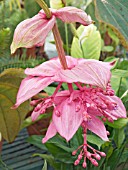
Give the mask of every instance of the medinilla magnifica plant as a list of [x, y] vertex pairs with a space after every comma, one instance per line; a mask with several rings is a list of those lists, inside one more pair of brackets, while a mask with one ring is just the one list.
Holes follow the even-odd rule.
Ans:
[[[87, 158], [94, 166], [98, 166], [98, 162], [96, 161], [107, 155], [105, 153], [95, 149], [87, 143], [87, 130], [93, 132], [105, 141], [109, 141], [107, 136], [109, 133], [106, 129], [104, 123], [107, 121], [112, 122], [117, 119], [126, 117], [126, 111], [124, 106], [119, 98], [115, 96], [114, 92], [111, 87], [110, 81], [111, 75], [110, 69], [113, 67], [115, 62], [103, 62], [91, 59], [74, 58], [71, 56], [66, 56], [63, 47], [62, 41], [56, 23], [56, 17], [66, 23], [71, 23], [78, 22], [85, 26], [92, 24], [94, 23], [83, 10], [73, 7], [64, 7], [60, 9], [49, 9], [43, 0], [36, 0], [43, 9], [35, 16], [20, 23], [15, 29], [13, 41], [11, 47], [11, 52], [14, 53], [17, 48], [23, 47], [30, 48], [34, 46], [41, 46], [43, 45], [48, 34], [52, 29], [56, 46], [58, 52], [58, 56], [34, 68], [29, 68], [25, 69], [26, 78], [22, 80], [17, 96], [16, 103], [12, 108], [17, 108], [19, 105], [37, 94], [52, 83], [57, 81], [58, 85], [53, 94], [47, 97], [32, 101], [31, 105], [35, 106], [31, 116], [34, 122], [40, 114], [44, 114], [47, 108], [52, 106], [53, 108], [52, 120], [48, 128], [45, 136], [42, 140], [43, 144], [58, 133], [60, 135], [68, 141], [72, 138], [77, 131], [79, 127], [82, 127], [83, 144], [77, 148], [72, 153], [73, 156], [77, 154], [77, 158], [74, 163], [74, 165], [78, 165], [81, 160], [83, 168], [87, 168]], [[66, 82], [68, 86], [68, 90], [62, 90], [61, 87]], [[73, 84], [77, 87], [75, 90]]]

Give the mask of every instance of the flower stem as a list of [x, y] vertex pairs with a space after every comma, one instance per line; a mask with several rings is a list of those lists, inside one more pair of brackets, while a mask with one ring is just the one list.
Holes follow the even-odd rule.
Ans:
[[65, 30], [66, 42], [66, 51], [68, 56], [69, 54], [69, 48], [68, 35], [68, 27], [66, 26], [68, 26], [66, 22], [65, 24]]
[[65, 51], [64, 53], [63, 45], [59, 31], [57, 26], [56, 23], [55, 24], [52, 30], [53, 32], [54, 37], [56, 46], [58, 52], [58, 56], [60, 60], [61, 64], [63, 68], [63, 69], [67, 69], [68, 68], [65, 56]]
[[[60, 60], [61, 66], [62, 64], [63, 69], [67, 69], [68, 68], [65, 56], [65, 51], [64, 53], [63, 45], [59, 31], [57, 26], [56, 23], [55, 24], [52, 30], [53, 32], [54, 37], [56, 46], [58, 52], [58, 56]], [[47, 18], [51, 18], [52, 15], [50, 10], [47, 5], [43, 0], [36, 0], [36, 1], [44, 11], [47, 17]]]
[[51, 18], [52, 15], [50, 10], [47, 5], [43, 0], [36, 0], [36, 1], [39, 5], [44, 11], [48, 19]]

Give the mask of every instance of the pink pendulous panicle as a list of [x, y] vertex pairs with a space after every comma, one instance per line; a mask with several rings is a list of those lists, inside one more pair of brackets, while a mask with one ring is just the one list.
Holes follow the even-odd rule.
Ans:
[[[47, 108], [53, 107], [52, 121], [49, 126], [45, 136], [42, 140], [43, 143], [47, 142], [47, 141], [58, 133], [64, 138], [68, 141], [74, 136], [79, 127], [83, 127], [83, 136], [84, 140], [83, 144], [79, 148], [72, 153], [75, 155], [80, 151], [77, 159], [74, 163], [74, 165], [78, 165], [83, 157], [84, 159], [82, 166], [85, 168], [87, 166], [86, 161], [88, 158], [94, 166], [98, 166], [98, 160], [100, 160], [102, 156], [105, 156], [105, 153], [96, 150], [87, 144], [86, 136], [87, 130], [89, 130], [94, 133], [98, 136], [105, 141], [109, 140], [107, 136], [109, 133], [104, 126], [103, 122], [107, 120], [111, 122], [120, 118], [126, 118], [126, 111], [121, 100], [115, 96], [110, 84], [110, 75], [111, 77], [110, 69], [113, 65], [110, 63], [104, 63], [100, 61], [81, 59], [75, 59], [70, 56], [65, 56], [68, 64], [68, 69], [64, 70], [61, 65], [58, 58], [53, 59], [42, 64], [34, 68], [24, 70], [28, 77], [23, 80], [19, 89], [16, 103], [14, 107], [18, 107], [20, 104], [38, 93], [54, 81], [58, 82], [58, 86], [52, 96], [37, 100], [31, 102], [31, 105], [35, 106], [31, 116], [33, 122], [37, 119], [39, 115], [45, 113]], [[61, 88], [62, 83], [67, 83], [69, 90], [63, 90], [59, 92]], [[72, 85], [73, 83], [77, 86], [77, 90], [74, 90]], [[92, 69], [90, 70], [85, 68], [85, 66]], [[88, 151], [91, 150], [92, 152]]]
[[[65, 56], [67, 61], [68, 68], [65, 71], [62, 67], [58, 58], [53, 59], [42, 64], [34, 68], [26, 68], [25, 72], [27, 76], [22, 82], [18, 92], [16, 104], [15, 103], [14, 108], [18, 107], [22, 103], [38, 93], [46, 87], [53, 82], [58, 82], [58, 85], [53, 95], [48, 97], [31, 102], [31, 105], [35, 106], [31, 116], [33, 122], [37, 119], [39, 115], [45, 113], [47, 108], [53, 107], [52, 121], [49, 126], [46, 134], [42, 141], [44, 143], [54, 136], [58, 133], [64, 138], [68, 141], [74, 136], [79, 127], [83, 127], [83, 132], [84, 140], [83, 145], [78, 148], [78, 150], [73, 152], [73, 155], [77, 154], [77, 151], [81, 150], [76, 161], [75, 160], [74, 165], [78, 165], [83, 157], [84, 159], [82, 166], [85, 168], [87, 166], [86, 161], [88, 158], [94, 166], [98, 166], [98, 160], [100, 160], [101, 156], [105, 156], [105, 153], [96, 150], [86, 143], [86, 135], [87, 129], [94, 133], [98, 136], [105, 141], [108, 141], [108, 132], [104, 126], [103, 122], [107, 120], [111, 122], [120, 118], [126, 118], [126, 111], [120, 99], [114, 95], [114, 92], [111, 87], [110, 82], [111, 73], [110, 72], [112, 65], [111, 63], [104, 63], [100, 61], [93, 60], [79, 59], [72, 58], [71, 56]], [[67, 83], [69, 90], [63, 90], [59, 93], [62, 83]], [[78, 90], [74, 90], [72, 86], [73, 82], [77, 86]], [[87, 149], [92, 150], [92, 153]]]

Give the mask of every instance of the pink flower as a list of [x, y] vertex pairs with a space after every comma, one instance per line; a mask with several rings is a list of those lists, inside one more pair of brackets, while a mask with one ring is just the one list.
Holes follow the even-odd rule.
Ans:
[[[83, 132], [83, 136], [84, 140], [83, 145], [79, 146], [77, 150], [76, 150], [71, 154], [75, 155], [79, 150], [81, 150], [77, 160], [74, 163], [74, 165], [78, 165], [83, 156], [84, 158], [83, 167], [86, 167], [86, 159], [89, 159], [93, 165], [98, 166], [98, 162], [95, 160], [100, 160], [101, 156], [105, 156], [105, 153], [99, 151], [93, 148], [88, 144], [86, 139], [87, 129], [91, 131], [97, 135], [101, 138], [106, 141], [108, 140], [107, 134], [108, 134], [104, 125], [103, 122], [107, 120], [112, 122], [118, 118], [126, 118], [126, 111], [120, 99], [114, 95], [114, 91], [111, 89], [110, 80], [111, 75], [110, 70], [114, 63], [106, 63], [99, 61], [94, 60], [78, 59], [73, 58], [70, 56], [66, 56], [67, 66], [68, 64], [68, 69], [64, 70], [62, 67], [58, 58], [53, 59], [42, 64], [34, 68], [28, 68], [24, 71], [28, 76], [22, 81], [18, 92], [16, 104], [15, 104], [14, 108], [18, 107], [22, 103], [38, 93], [46, 87], [53, 82], [59, 82], [57, 87], [53, 95], [48, 97], [37, 100], [31, 102], [31, 106], [32, 105], [36, 106], [33, 111], [31, 116], [33, 121], [36, 120], [39, 115], [45, 113], [47, 108], [53, 106], [53, 112], [52, 121], [48, 128], [46, 135], [42, 141], [44, 143], [58, 133], [64, 138], [68, 141], [71, 139], [81, 125]], [[65, 91], [57, 92], [60, 90], [62, 83], [67, 83], [69, 90]], [[78, 90], [74, 90], [72, 86], [72, 82], [77, 86]], [[92, 150], [92, 152], [88, 152], [88, 148]]]
[[[83, 87], [76, 83], [76, 85], [81, 89], [77, 90], [73, 90], [72, 92], [68, 91], [64, 91], [57, 93], [53, 99], [52, 100], [54, 108], [54, 110], [51, 124], [49, 126], [46, 135], [43, 139], [42, 142], [44, 143], [51, 138], [56, 135], [57, 132], [64, 138], [68, 141], [71, 139], [81, 125], [82, 129], [83, 127], [83, 136], [84, 140], [83, 145], [79, 146], [77, 150], [73, 151], [72, 154], [75, 155], [80, 150], [81, 150], [76, 161], [75, 160], [74, 165], [78, 165], [81, 159], [84, 157], [83, 167], [85, 168], [86, 166], [86, 159], [89, 159], [94, 166], [98, 166], [98, 162], [95, 160], [100, 160], [102, 156], [106, 156], [104, 152], [101, 152], [93, 148], [89, 145], [87, 143], [86, 137], [87, 133], [87, 129], [91, 131], [97, 135], [105, 141], [109, 141], [107, 136], [108, 132], [105, 127], [102, 121], [107, 121], [105, 120], [111, 121], [115, 120], [118, 118], [126, 118], [126, 111], [121, 101], [118, 97], [114, 96], [113, 90], [111, 88], [109, 83], [106, 91], [98, 87], [87, 87], [85, 86]], [[92, 152], [88, 151], [88, 148], [93, 151]], [[32, 116], [33, 118], [33, 113]]]
[[42, 46], [48, 34], [53, 27], [56, 21], [56, 18], [58, 18], [62, 20], [64, 22], [69, 23], [74, 22], [78, 22], [84, 25], [88, 25], [92, 23], [92, 22], [85, 12], [80, 9], [78, 9], [74, 7], [65, 7], [58, 10], [51, 9], [52, 15], [53, 16], [49, 19], [47, 19], [46, 15], [42, 9], [38, 14], [31, 18], [23, 21], [17, 26], [15, 30], [14, 35], [13, 41], [11, 45], [11, 53], [13, 53], [15, 52], [17, 48], [23, 47], [30, 48], [34, 46]]
[[88, 84], [100, 87], [104, 89], [105, 90], [111, 75], [110, 70], [110, 69], [113, 65], [113, 63], [107, 63], [95, 60], [77, 59], [73, 58], [70, 56], [66, 56], [67, 63], [68, 67], [65, 71], [62, 67], [60, 63], [59, 58], [56, 58], [43, 63], [40, 65], [34, 68], [27, 68], [25, 71], [26, 76], [27, 74], [27, 78], [26, 78], [22, 81], [18, 92], [17, 99], [16, 103], [14, 107], [18, 107], [19, 105], [33, 96], [37, 94], [46, 87], [53, 82], [59, 82], [74, 83], [78, 82], [86, 84]]
[[[42, 142], [45, 142], [50, 138], [54, 136], [57, 132], [68, 141], [71, 139], [81, 125], [87, 129], [88, 129], [97, 135], [101, 138], [106, 141], [108, 140], [107, 135], [107, 133], [104, 125], [101, 120], [106, 120], [110, 121], [117, 120], [117, 118], [126, 118], [126, 111], [120, 99], [112, 94], [114, 90], [111, 90], [111, 95], [109, 94], [110, 92], [110, 88], [106, 91], [98, 87], [95, 88], [91, 87], [87, 87], [85, 86], [80, 88], [80, 90], [73, 90], [73, 92], [67, 91], [62, 91], [56, 94], [53, 98], [49, 100], [49, 106], [54, 106], [54, 110], [52, 120], [52, 122], [49, 127], [45, 137]], [[52, 133], [51, 129], [54, 129], [54, 133]], [[52, 100], [52, 105], [51, 103]], [[45, 101], [44, 104], [45, 106]], [[33, 118], [33, 113], [32, 116]]]

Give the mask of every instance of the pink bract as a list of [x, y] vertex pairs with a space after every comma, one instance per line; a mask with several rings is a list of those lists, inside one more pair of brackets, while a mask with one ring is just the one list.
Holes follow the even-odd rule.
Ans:
[[105, 63], [100, 61], [92, 60], [80, 59], [76, 59], [70, 56], [66, 56], [67, 63], [68, 65], [68, 69], [64, 71], [60, 63], [59, 58], [56, 58], [43, 63], [40, 65], [34, 68], [28, 68], [25, 70], [25, 74], [29, 76], [23, 80], [19, 89], [16, 102], [15, 107], [17, 107], [22, 103], [38, 93], [46, 87], [53, 82], [60, 82], [71, 83], [78, 82], [86, 84], [88, 84], [100, 87], [104, 89], [106, 88], [107, 84], [110, 79], [111, 73], [110, 74], [110, 69], [113, 65], [110, 63]]
[[64, 22], [69, 23], [74, 22], [78, 22], [84, 25], [88, 25], [92, 23], [92, 22], [88, 17], [86, 13], [80, 9], [78, 9], [74, 7], [67, 7], [57, 10], [51, 9], [52, 15], [53, 16], [49, 19], [47, 19], [46, 15], [42, 9], [38, 14], [31, 18], [23, 21], [19, 24], [18, 25], [15, 30], [14, 35], [13, 41], [11, 45], [11, 53], [13, 53], [15, 52], [17, 48], [23, 47], [30, 48], [34, 46], [42, 46], [48, 34], [52, 29], [56, 21], [56, 18], [58, 18], [62, 20]]

